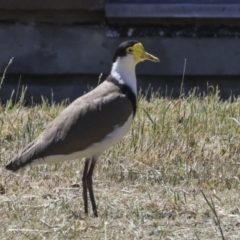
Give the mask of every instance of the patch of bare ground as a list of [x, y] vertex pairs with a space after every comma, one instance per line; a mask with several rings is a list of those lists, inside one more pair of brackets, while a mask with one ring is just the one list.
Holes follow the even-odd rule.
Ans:
[[130, 132], [122, 141], [103, 154], [99, 161], [94, 173], [94, 188], [100, 217], [94, 218], [91, 213], [87, 218], [84, 214], [81, 184], [81, 175], [83, 168], [83, 160], [75, 160], [59, 164], [28, 167], [16, 173], [7, 172], [4, 167], [7, 162], [21, 148], [41, 133], [45, 126], [57, 116], [64, 106], [45, 103], [37, 106], [24, 108], [20, 102], [14, 105], [12, 100], [5, 106], [0, 106], [0, 213], [1, 217], [0, 232], [0, 239], [145, 239], [240, 239], [240, 204], [239, 191], [240, 171], [239, 166], [240, 132], [240, 99], [235, 99], [231, 101], [221, 101], [217, 93], [200, 97], [194, 92], [177, 100], [153, 96], [149, 102], [142, 97], [139, 101], [138, 112]]

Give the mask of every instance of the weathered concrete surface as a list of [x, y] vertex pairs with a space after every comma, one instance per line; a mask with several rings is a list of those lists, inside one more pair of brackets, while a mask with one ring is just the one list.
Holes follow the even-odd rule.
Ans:
[[84, 10], [28, 10], [4, 10], [0, 9], [0, 20], [3, 22], [22, 22], [26, 23], [26, 22], [30, 23], [35, 22], [49, 23], [49, 24], [53, 23], [58, 24], [67, 23], [71, 24], [75, 23], [82, 24], [90, 23], [94, 25], [101, 25], [105, 20], [105, 16], [103, 11], [94, 11], [94, 14], [92, 11]]
[[122, 3], [107, 3], [105, 8], [107, 17], [118, 18], [235, 18], [240, 19], [240, 12], [239, 3], [228, 3], [224, 2], [220, 3], [201, 3], [201, 0], [197, 3], [193, 3], [184, 1], [179, 3], [179, 1], [175, 1], [175, 3], [171, 3], [165, 2], [166, 3], [161, 2], [149, 3], [145, 2], [140, 4], [138, 3], [128, 3], [130, 2]]
[[105, 0], [59, 0], [55, 1], [43, 0], [20, 0], [22, 1], [16, 0], [1, 0], [0, 3], [0, 9], [11, 10], [68, 10], [66, 9], [74, 10], [78, 9], [83, 10], [103, 10], [104, 8], [104, 4]]
[[[111, 66], [111, 61], [114, 50], [121, 42], [130, 38], [110, 38], [106, 36], [106, 27], [93, 27], [67, 24], [63, 25], [57, 24], [30, 24], [26, 25], [20, 24], [0, 24], [0, 71], [2, 73], [10, 58], [14, 57], [14, 63], [8, 68], [8, 73], [15, 74], [35, 74], [39, 75], [54, 74], [95, 74], [97, 75], [101, 73], [108, 74]], [[137, 72], [141, 75], [170, 76], [182, 75], [184, 63], [184, 59], [187, 59], [186, 71], [186, 75], [212, 76], [225, 75], [240, 75], [240, 56], [239, 39], [216, 39], [212, 38], [208, 39], [184, 38], [164, 38], [156, 37], [152, 38], [140, 37], [136, 39], [142, 42], [147, 50], [161, 59], [161, 64], [151, 63], [143, 63], [137, 67]]]

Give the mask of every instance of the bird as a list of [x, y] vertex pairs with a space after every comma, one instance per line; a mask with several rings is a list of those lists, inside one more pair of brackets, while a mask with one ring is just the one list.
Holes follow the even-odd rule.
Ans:
[[135, 66], [139, 63], [147, 60], [155, 62], [161, 62], [158, 58], [146, 52], [141, 42], [134, 40], [129, 40], [122, 43], [116, 48], [112, 63], [112, 67], [109, 76], [93, 90], [78, 98], [65, 108], [43, 131], [38, 137], [21, 150], [9, 161], [5, 167], [6, 169], [14, 172], [28, 165], [33, 165], [54, 163], [77, 159], [85, 159], [82, 177], [82, 182], [84, 209], [85, 214], [88, 215], [88, 192], [92, 207], [93, 215], [98, 218], [98, 213], [92, 183], [92, 177], [95, 165], [98, 159], [102, 153], [113, 145], [120, 141], [129, 130], [137, 110], [137, 82], [135, 70]]

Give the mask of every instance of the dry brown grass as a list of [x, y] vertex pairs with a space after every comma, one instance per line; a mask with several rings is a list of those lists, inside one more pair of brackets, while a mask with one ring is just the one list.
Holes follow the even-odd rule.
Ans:
[[240, 204], [239, 200], [240, 174], [239, 164], [240, 136], [240, 126], [234, 121], [240, 119], [240, 99], [236, 99], [232, 102], [219, 100], [218, 93], [202, 97], [198, 97], [193, 93], [178, 100], [174, 100], [155, 96], [148, 102], [144, 98], [140, 99], [137, 116], [130, 132], [121, 142], [104, 153], [99, 161], [94, 174], [94, 187], [98, 206], [99, 218], [88, 217], [84, 216], [81, 188], [73, 187], [73, 183], [80, 183], [83, 161], [78, 160], [52, 165], [43, 165], [22, 170], [16, 173], [7, 172], [4, 168], [7, 161], [21, 148], [27, 143], [35, 138], [42, 130], [64, 107], [63, 105], [50, 105], [45, 102], [41, 105], [27, 108], [22, 107], [21, 101], [18, 105], [10, 103], [0, 108], [0, 148], [1, 152], [0, 209], [1, 220], [0, 229], [0, 239], [131, 239], [240, 239]]

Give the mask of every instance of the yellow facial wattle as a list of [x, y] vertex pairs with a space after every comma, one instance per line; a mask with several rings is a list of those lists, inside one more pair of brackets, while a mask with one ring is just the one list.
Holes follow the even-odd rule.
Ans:
[[156, 57], [150, 54], [145, 51], [143, 45], [140, 43], [138, 43], [132, 46], [133, 47], [128, 47], [126, 50], [127, 53], [132, 54], [133, 54], [135, 61], [138, 63], [142, 61], [147, 60], [155, 62], [160, 62], [160, 60]]

